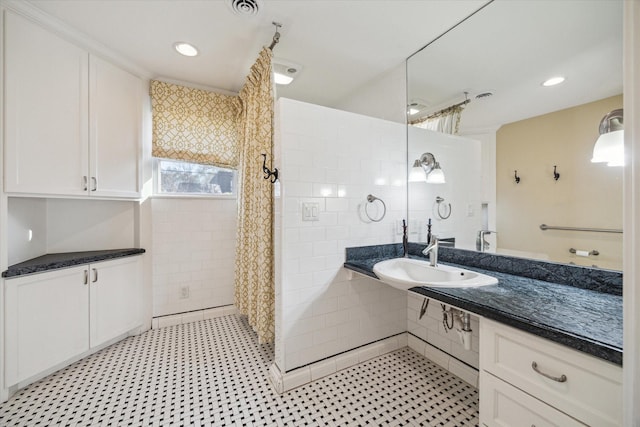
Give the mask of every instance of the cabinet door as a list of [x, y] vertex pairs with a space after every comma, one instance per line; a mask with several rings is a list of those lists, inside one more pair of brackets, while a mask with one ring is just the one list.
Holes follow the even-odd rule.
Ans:
[[89, 349], [89, 286], [85, 284], [85, 276], [86, 266], [66, 269], [5, 280], [6, 386], [10, 386], [43, 372]]
[[90, 59], [90, 153], [91, 189], [90, 194], [104, 197], [135, 198], [140, 197], [140, 169], [142, 106], [142, 84], [141, 79], [91, 54]]
[[552, 407], [540, 401], [486, 372], [482, 371], [480, 375], [480, 416], [482, 424], [489, 427], [584, 427], [585, 425]]
[[95, 347], [135, 328], [142, 325], [141, 306], [141, 291], [142, 287], [141, 270], [141, 257], [135, 256], [115, 260], [91, 264], [90, 285], [90, 346]]
[[88, 176], [88, 54], [83, 50], [28, 20], [9, 11], [5, 11], [4, 20], [5, 34], [5, 136], [5, 191], [16, 193], [78, 195], [87, 194], [84, 178]]

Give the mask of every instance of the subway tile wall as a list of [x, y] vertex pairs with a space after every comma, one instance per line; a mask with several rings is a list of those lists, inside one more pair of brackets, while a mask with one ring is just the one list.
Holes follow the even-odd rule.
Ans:
[[[234, 304], [234, 273], [237, 221], [237, 199], [156, 198], [152, 201], [152, 247], [153, 313], [154, 317]], [[188, 289], [188, 295], [184, 294], [184, 288]]]
[[[345, 247], [397, 242], [401, 241], [401, 233], [397, 224], [406, 216], [406, 171], [405, 126], [400, 124], [281, 98], [277, 104], [274, 156], [275, 164], [281, 171], [279, 186], [275, 188], [276, 312], [276, 363], [281, 371], [287, 371], [392, 335], [406, 331], [407, 294], [370, 278], [351, 273], [343, 269]], [[386, 202], [386, 215], [378, 222], [368, 220], [365, 209], [367, 194], [372, 194]], [[303, 221], [303, 203], [318, 209], [317, 221]], [[378, 220], [383, 210], [380, 202], [368, 206], [369, 215]]]
[[[408, 291], [407, 328], [409, 333], [430, 345], [425, 350], [425, 355], [436, 363], [451, 371], [473, 385], [474, 381], [467, 379], [468, 375], [461, 374], [455, 370], [460, 364], [459, 360], [478, 370], [479, 366], [479, 320], [477, 316], [471, 315], [472, 342], [470, 350], [466, 350], [460, 340], [455, 327], [451, 330], [445, 327], [443, 321], [443, 312], [442, 303], [434, 299], [430, 299], [424, 316], [420, 320], [420, 313], [425, 297]], [[477, 373], [469, 373], [476, 376], [477, 383]], [[410, 341], [415, 339], [410, 335]], [[444, 307], [450, 309], [449, 304]]]

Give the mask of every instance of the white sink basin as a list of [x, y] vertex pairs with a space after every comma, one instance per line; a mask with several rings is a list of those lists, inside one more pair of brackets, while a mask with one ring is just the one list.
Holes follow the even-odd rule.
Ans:
[[407, 290], [410, 288], [419, 286], [449, 288], [476, 287], [497, 284], [498, 280], [496, 278], [483, 274], [451, 266], [441, 265], [434, 267], [430, 266], [428, 261], [424, 261], [407, 258], [396, 258], [376, 263], [373, 268], [373, 272], [384, 282], [398, 289]]

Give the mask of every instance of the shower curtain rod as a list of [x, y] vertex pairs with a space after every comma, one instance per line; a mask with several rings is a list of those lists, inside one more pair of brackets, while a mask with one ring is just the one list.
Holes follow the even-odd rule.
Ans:
[[272, 23], [276, 28], [275, 33], [273, 37], [272, 42], [269, 47], [269, 48], [272, 52], [276, 44], [278, 44], [280, 39], [280, 34], [278, 30], [278, 29], [282, 27], [282, 24], [276, 22], [272, 22]]
[[469, 99], [465, 99], [465, 100], [459, 103], [450, 106], [440, 110], [418, 120], [425, 120], [430, 118], [435, 117], [443, 113], [445, 113], [458, 107], [463, 106], [471, 102], [471, 100]]

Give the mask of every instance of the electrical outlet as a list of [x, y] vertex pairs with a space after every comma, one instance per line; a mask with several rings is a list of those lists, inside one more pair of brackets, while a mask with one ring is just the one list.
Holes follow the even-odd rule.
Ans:
[[188, 286], [182, 286], [180, 289], [180, 299], [188, 299], [190, 294]]

